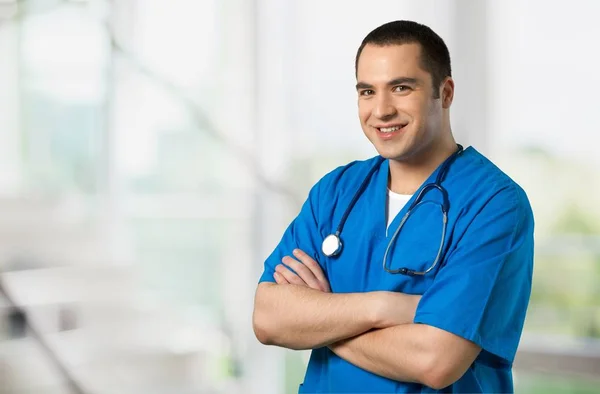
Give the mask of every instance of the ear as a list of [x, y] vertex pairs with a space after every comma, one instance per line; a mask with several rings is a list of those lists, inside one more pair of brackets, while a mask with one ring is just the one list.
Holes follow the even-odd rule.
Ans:
[[442, 107], [447, 110], [451, 105], [453, 100], [454, 92], [454, 80], [450, 77], [446, 77], [442, 83], [440, 87], [440, 97], [442, 101]]

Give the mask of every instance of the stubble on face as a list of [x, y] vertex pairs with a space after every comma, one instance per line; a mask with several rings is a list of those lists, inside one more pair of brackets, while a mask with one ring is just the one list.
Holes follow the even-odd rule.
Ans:
[[408, 44], [379, 46], [370, 44], [365, 46], [359, 58], [357, 70], [357, 85], [359, 116], [364, 133], [382, 156], [389, 159], [401, 161], [414, 159], [433, 142], [436, 133], [440, 126], [442, 113], [439, 101], [433, 98], [432, 81], [430, 74], [421, 68], [421, 49], [419, 44], [412, 43]]

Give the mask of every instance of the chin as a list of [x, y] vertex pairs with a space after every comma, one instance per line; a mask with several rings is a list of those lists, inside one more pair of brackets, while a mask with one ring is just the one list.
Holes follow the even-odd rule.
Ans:
[[395, 160], [403, 160], [411, 154], [406, 149], [397, 147], [387, 147], [375, 146], [376, 149], [379, 155], [386, 159]]

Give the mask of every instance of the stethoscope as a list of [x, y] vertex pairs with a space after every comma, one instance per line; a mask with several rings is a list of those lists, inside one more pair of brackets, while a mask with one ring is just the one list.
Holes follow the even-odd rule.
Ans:
[[[413, 276], [418, 275], [425, 275], [431, 271], [439, 262], [444, 244], [447, 224], [447, 216], [449, 208], [449, 200], [447, 191], [441, 184], [448, 170], [450, 165], [463, 151], [463, 145], [457, 144], [457, 151], [455, 152], [443, 162], [436, 178], [435, 182], [426, 184], [413, 201], [401, 221], [397, 229], [388, 243], [383, 259], [383, 267], [386, 272], [393, 274], [400, 274]], [[424, 271], [416, 271], [405, 267], [398, 269], [393, 269], [389, 268], [387, 262], [390, 249], [408, 218], [415, 209], [426, 203], [433, 203], [439, 205], [441, 209], [443, 223], [441, 240], [436, 257], [431, 266]], [[364, 192], [374, 172], [378, 169], [385, 159], [379, 157], [376, 164], [372, 167], [355, 194], [343, 215], [337, 228], [335, 233], [329, 235], [323, 240], [322, 247], [323, 253], [328, 257], [338, 256], [341, 252], [343, 246], [340, 236], [344, 225], [349, 215], [358, 199]], [[443, 199], [443, 203], [439, 204], [432, 201], [422, 201], [425, 194], [431, 189], [436, 189], [441, 192]]]

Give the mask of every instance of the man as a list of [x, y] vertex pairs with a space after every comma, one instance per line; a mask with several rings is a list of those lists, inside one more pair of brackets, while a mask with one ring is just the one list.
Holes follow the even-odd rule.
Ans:
[[527, 197], [521, 188], [474, 148], [461, 149], [452, 136], [449, 113], [454, 93], [449, 52], [442, 39], [426, 26], [408, 21], [395, 21], [379, 27], [366, 36], [355, 59], [359, 115], [363, 131], [380, 155], [372, 159], [354, 162], [330, 172], [313, 187], [298, 217], [292, 222], [268, 260], [256, 292], [253, 325], [260, 342], [292, 349], [313, 349], [301, 393], [388, 393], [451, 392], [472, 393], [513, 391], [511, 367], [520, 338], [530, 295], [533, 265], [533, 217]]

